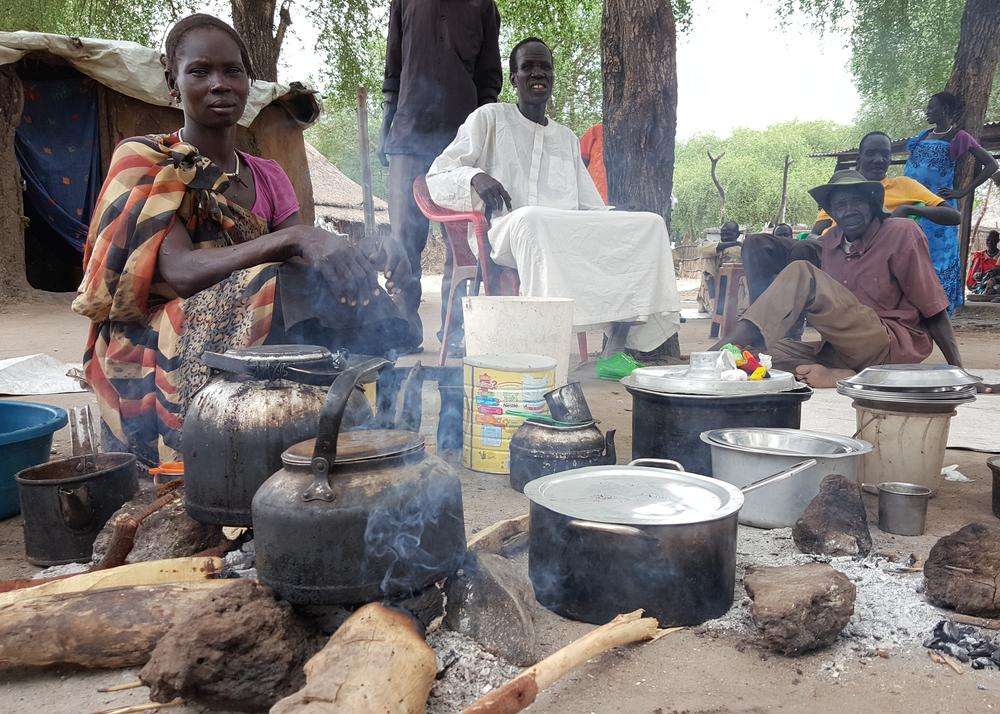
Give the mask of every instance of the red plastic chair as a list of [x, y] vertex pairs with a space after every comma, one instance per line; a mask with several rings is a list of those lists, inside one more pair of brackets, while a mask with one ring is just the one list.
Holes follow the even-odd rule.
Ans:
[[[425, 176], [418, 176], [413, 183], [414, 200], [426, 218], [441, 224], [447, 249], [452, 255], [452, 273], [438, 365], [444, 366], [446, 358], [446, 348], [452, 325], [454, 296], [462, 282], [473, 280], [473, 294], [477, 294], [481, 280], [486, 295], [519, 295], [520, 281], [516, 270], [498, 265], [491, 259], [491, 246], [488, 239], [489, 222], [482, 212], [461, 212], [441, 207], [434, 202], [429, 193]], [[586, 361], [588, 357], [587, 336], [585, 332], [580, 332], [578, 338], [581, 360]], [[468, 230], [470, 222], [473, 228], [479, 257], [473, 254], [468, 242]]]

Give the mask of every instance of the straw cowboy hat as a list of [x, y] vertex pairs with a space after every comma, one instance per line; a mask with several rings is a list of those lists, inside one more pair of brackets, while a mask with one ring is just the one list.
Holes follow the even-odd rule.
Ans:
[[828, 210], [829, 197], [833, 190], [847, 188], [858, 190], [867, 195], [873, 206], [877, 206], [876, 214], [886, 218], [889, 214], [883, 209], [884, 197], [884, 188], [881, 182], [868, 180], [858, 170], [839, 170], [832, 175], [828, 183], [809, 189], [809, 193], [823, 209]]

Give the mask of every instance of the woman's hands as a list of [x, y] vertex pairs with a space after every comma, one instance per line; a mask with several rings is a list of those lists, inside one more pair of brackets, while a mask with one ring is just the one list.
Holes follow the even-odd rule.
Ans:
[[365, 256], [348, 242], [346, 236], [307, 226], [301, 226], [295, 237], [296, 254], [310, 265], [320, 271], [333, 287], [334, 292], [340, 292], [340, 303], [355, 306], [359, 304], [366, 306], [379, 291], [376, 270]]

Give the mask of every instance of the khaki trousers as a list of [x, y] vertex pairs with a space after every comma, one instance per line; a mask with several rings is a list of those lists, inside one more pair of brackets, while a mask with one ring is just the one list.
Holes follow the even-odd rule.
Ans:
[[[800, 365], [817, 363], [832, 368], [858, 371], [874, 364], [883, 364], [888, 357], [890, 344], [888, 331], [873, 309], [862, 304], [852, 292], [812, 263], [800, 260], [790, 263], [740, 318], [753, 323], [763, 336], [767, 351], [774, 359], [774, 367], [781, 369], [793, 369]], [[821, 334], [822, 342], [810, 343], [787, 339], [786, 334], [802, 317]]]

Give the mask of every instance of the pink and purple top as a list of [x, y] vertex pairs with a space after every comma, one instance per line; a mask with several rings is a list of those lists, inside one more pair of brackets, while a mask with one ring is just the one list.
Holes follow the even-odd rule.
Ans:
[[273, 230], [290, 216], [299, 210], [299, 205], [292, 185], [287, 175], [277, 162], [248, 154], [240, 150], [239, 155], [250, 168], [253, 176], [256, 196], [251, 212], [268, 223], [269, 229]]

